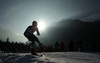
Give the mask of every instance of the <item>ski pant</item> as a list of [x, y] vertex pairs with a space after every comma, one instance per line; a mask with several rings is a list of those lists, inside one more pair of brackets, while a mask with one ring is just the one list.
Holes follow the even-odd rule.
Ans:
[[35, 41], [39, 44], [40, 48], [42, 44], [41, 43], [39, 40], [36, 36], [32, 34], [33, 35], [25, 35], [24, 33], [24, 35], [30, 42], [31, 40], [34, 48], [34, 45]]
[[34, 35], [25, 35], [25, 37], [30, 41], [32, 41], [33, 45], [35, 41], [38, 42], [39, 41], [37, 37]]

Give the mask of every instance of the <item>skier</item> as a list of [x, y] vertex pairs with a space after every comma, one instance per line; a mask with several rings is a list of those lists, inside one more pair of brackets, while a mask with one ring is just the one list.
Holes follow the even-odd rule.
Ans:
[[79, 39], [78, 37], [77, 39], [77, 43], [76, 41], [77, 47], [77, 49], [83, 51], [82, 47], [82, 43]]
[[74, 47], [74, 41], [73, 43], [72, 39], [70, 39], [69, 46], [68, 44], [70, 51], [73, 51]]
[[62, 41], [60, 47], [61, 51], [64, 51], [65, 46], [63, 42]]
[[59, 50], [59, 43], [56, 41], [55, 45], [54, 43], [54, 48], [56, 52]]
[[43, 45], [42, 44], [39, 40], [33, 33], [36, 31], [38, 36], [40, 35], [37, 25], [39, 24], [35, 21], [34, 22], [33, 20], [32, 25], [28, 26], [29, 27], [25, 30], [24, 35], [28, 40], [32, 42], [33, 48], [31, 49], [31, 53], [32, 55], [36, 55], [38, 54], [34, 51], [34, 47], [35, 41], [39, 44], [40, 48], [43, 49]]

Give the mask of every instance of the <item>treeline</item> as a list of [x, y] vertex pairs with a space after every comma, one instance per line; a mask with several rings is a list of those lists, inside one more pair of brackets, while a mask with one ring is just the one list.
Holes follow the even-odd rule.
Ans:
[[60, 42], [60, 43], [56, 41], [54, 45], [51, 45], [45, 46], [46, 50], [44, 51], [51, 52], [63, 52], [72, 51], [85, 52], [100, 52], [100, 39], [95, 40], [91, 39], [82, 41], [80, 39], [76, 39], [76, 41], [73, 41], [71, 38], [67, 44], [65, 43], [67, 42]]
[[10, 42], [9, 39], [8, 37], [6, 41], [4, 41], [0, 40], [0, 51], [3, 53], [18, 53], [16, 52], [20, 53], [24, 52], [22, 53], [30, 52], [30, 47], [27, 45], [21, 42], [20, 43], [16, 42]]
[[[71, 51], [86, 52], [100, 52], [100, 39], [96, 40], [91, 40], [93, 39], [90, 40], [82, 41], [79, 39], [76, 40], [76, 42], [71, 39], [70, 39], [67, 45], [65, 42], [62, 42], [60, 43], [56, 41], [55, 44], [51, 45], [46, 46], [48, 45], [44, 45], [44, 50], [42, 51], [47, 52], [66, 52]], [[6, 41], [4, 41], [0, 40], [0, 51], [3, 53], [30, 53], [31, 52], [32, 44], [28, 42], [29, 43], [17, 42], [10, 42], [8, 37]], [[38, 45], [38, 43], [35, 47], [35, 51], [37, 52], [41, 52], [41, 50]]]

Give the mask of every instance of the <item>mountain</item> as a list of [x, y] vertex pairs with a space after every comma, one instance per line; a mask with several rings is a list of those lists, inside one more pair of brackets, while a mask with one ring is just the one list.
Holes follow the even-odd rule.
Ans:
[[[45, 31], [41, 32], [40, 31], [41, 35], [39, 37], [37, 36], [41, 42], [45, 44], [46, 45], [54, 45], [56, 41], [58, 41], [60, 45], [61, 42], [64, 42], [67, 46], [68, 44], [70, 39], [72, 39], [75, 43], [78, 37], [81, 41], [91, 40], [91, 39], [95, 40], [99, 38], [100, 38], [100, 29], [99, 31], [100, 27], [100, 23], [97, 23], [100, 21], [90, 22], [86, 22], [76, 19], [74, 20], [70, 19], [68, 20], [65, 19], [61, 20], [62, 21], [52, 23], [51, 26], [48, 27]], [[8, 37], [10, 40], [11, 41], [18, 41], [16, 42], [20, 41], [24, 41], [26, 42], [27, 40], [24, 36], [18, 35], [8, 30], [3, 30], [5, 29], [0, 28], [0, 39], [6, 40]]]
[[100, 23], [100, 20], [96, 20], [93, 22], [97, 23]]
[[56, 26], [52, 26], [47, 29], [48, 30], [44, 32], [46, 36], [48, 39], [48, 41], [51, 41], [47, 43], [52, 44], [53, 44], [57, 41], [58, 41], [60, 45], [61, 42], [64, 42], [67, 46], [68, 44], [70, 39], [72, 39], [75, 43], [78, 37], [81, 41], [91, 40], [91, 39], [95, 40], [99, 38], [100, 38], [100, 29], [99, 31], [100, 27], [100, 23], [92, 22], [85, 22], [77, 19], [75, 20], [65, 20], [58, 22], [54, 23], [56, 24], [53, 23], [53, 25], [54, 25]]
[[19, 35], [18, 35], [8, 30], [3, 30], [5, 29], [0, 28], [0, 39], [4, 40], [5, 41], [8, 37], [10, 41], [15, 41], [20, 42], [25, 40], [25, 38], [23, 36]]

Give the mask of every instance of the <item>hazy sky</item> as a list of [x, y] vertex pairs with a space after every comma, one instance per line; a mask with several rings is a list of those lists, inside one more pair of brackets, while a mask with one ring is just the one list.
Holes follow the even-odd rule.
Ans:
[[46, 22], [47, 25], [51, 25], [49, 24], [51, 23], [62, 20], [63, 19], [70, 19], [68, 18], [75, 19], [81, 19], [87, 21], [92, 21], [98, 19], [100, 19], [100, 0], [0, 0], [0, 28], [7, 29], [17, 34], [22, 34], [28, 25], [30, 25], [33, 20], [35, 20], [40, 21], [41, 19], [45, 22]]

